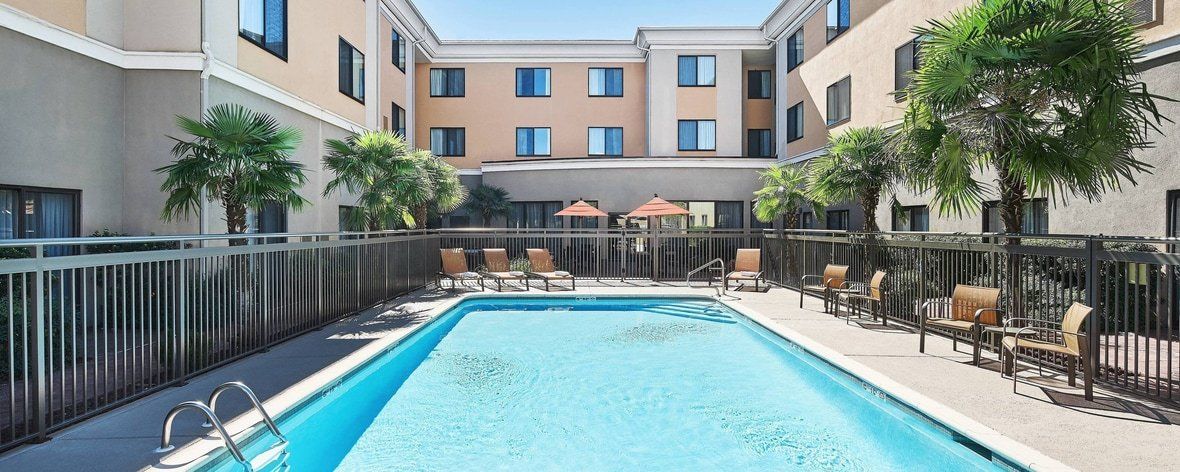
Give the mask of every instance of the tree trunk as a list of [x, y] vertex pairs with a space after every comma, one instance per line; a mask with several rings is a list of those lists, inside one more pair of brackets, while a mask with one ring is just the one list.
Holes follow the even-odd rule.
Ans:
[[[1022, 233], [1022, 228], [1024, 204], [1026, 185], [1018, 176], [1013, 175], [1006, 162], [1001, 161], [996, 164], [1000, 194], [1000, 214], [1004, 227], [1004, 233]], [[1015, 238], [1008, 238], [1010, 244], [1019, 244], [1019, 240]]]
[[876, 186], [865, 190], [860, 196], [860, 203], [864, 217], [864, 221], [861, 229], [868, 232], [878, 232], [879, 230], [876, 219], [876, 212], [880, 197], [881, 188]]
[[428, 213], [428, 206], [424, 205], [413, 209], [412, 214], [414, 221], [414, 229], [425, 229], [427, 225]]
[[[231, 197], [226, 190], [222, 197], [228, 234], [245, 234], [248, 228], [247, 217], [247, 209], [245, 204]], [[246, 245], [247, 239], [230, 239], [230, 246], [239, 246]]]
[[798, 229], [798, 221], [799, 215], [798, 211], [796, 211], [785, 214], [785, 220], [784, 224], [786, 229]]
[[487, 214], [483, 214], [485, 215], [482, 215], [483, 227], [486, 228], [490, 228], [491, 226], [491, 216]]

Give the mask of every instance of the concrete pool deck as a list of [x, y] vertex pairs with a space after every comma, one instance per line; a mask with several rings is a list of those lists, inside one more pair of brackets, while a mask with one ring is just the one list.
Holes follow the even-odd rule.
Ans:
[[[821, 301], [808, 297], [804, 309], [799, 309], [797, 292], [776, 288], [764, 293], [740, 292], [734, 306], [755, 311], [779, 325], [845, 356], [1005, 436], [1080, 470], [1180, 470], [1180, 458], [1168, 453], [1180, 440], [1180, 410], [1139, 398], [1096, 389], [1094, 402], [1085, 402], [1081, 390], [1067, 387], [1063, 378], [1035, 379], [1036, 371], [1023, 371], [1017, 394], [1013, 394], [1011, 380], [1000, 378], [994, 356], [986, 358], [982, 367], [971, 366], [968, 346], [953, 352], [950, 340], [935, 337], [927, 340], [927, 353], [917, 353], [917, 335], [908, 329], [868, 322], [850, 324], [819, 311]], [[187, 385], [162, 391], [54, 434], [47, 443], [24, 446], [0, 456], [0, 470], [136, 470], [153, 466], [176, 470], [175, 462], [158, 463], [163, 456], [152, 451], [158, 446], [161, 421], [170, 407], [184, 400], [205, 400], [212, 387], [229, 380], [245, 380], [268, 405], [297, 396], [298, 384], [306, 378], [330, 375], [349, 359], [356, 359], [409, 333], [467, 294], [449, 294], [422, 290], [357, 315], [191, 379]], [[711, 295], [713, 290], [639, 281], [626, 283], [580, 284], [574, 295]], [[207, 433], [194, 414], [183, 414], [175, 424], [173, 443], [179, 446], [199, 440]], [[218, 403], [221, 418], [234, 418], [246, 411], [246, 401], [230, 393]], [[234, 435], [254, 418], [245, 415], [228, 423]]]

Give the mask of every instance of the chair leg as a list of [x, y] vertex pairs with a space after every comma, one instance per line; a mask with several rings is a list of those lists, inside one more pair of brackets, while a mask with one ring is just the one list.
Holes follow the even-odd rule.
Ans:
[[805, 293], [807, 292], [801, 287], [800, 286], [800, 291], [799, 308], [801, 309], [803, 308]]
[[1017, 358], [1017, 352], [1015, 347], [1010, 353], [1012, 368], [1012, 372], [1011, 372], [1013, 383], [1013, 394], [1017, 393], [1017, 364], [1016, 366]]
[[1066, 363], [1067, 373], [1067, 377], [1068, 385], [1072, 387], [1076, 387], [1076, 377], [1077, 359], [1071, 356]]
[[920, 339], [919, 350], [920, 353], [924, 353], [924, 344], [926, 331], [924, 322], [920, 323], [919, 336]]
[[1079, 360], [1082, 363], [1085, 398], [1088, 401], [1093, 401], [1093, 382], [1095, 373], [1092, 365], [1090, 361], [1087, 346], [1081, 346]]
[[979, 366], [981, 361], [981, 331], [979, 327], [975, 326], [972, 331], [973, 343], [973, 365]]

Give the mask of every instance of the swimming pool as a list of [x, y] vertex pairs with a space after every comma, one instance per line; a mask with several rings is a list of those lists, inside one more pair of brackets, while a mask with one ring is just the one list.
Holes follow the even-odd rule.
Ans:
[[[848, 374], [723, 305], [706, 298], [509, 297], [469, 299], [280, 416], [278, 424], [289, 440], [282, 459], [293, 470], [701, 470], [996, 470], [1016, 466], [962, 438]], [[261, 432], [244, 448], [250, 457], [274, 443], [274, 437]], [[241, 468], [224, 454], [206, 469], [237, 470]]]

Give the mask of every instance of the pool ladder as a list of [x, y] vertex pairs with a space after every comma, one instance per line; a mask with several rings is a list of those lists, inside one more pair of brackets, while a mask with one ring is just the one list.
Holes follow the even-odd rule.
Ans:
[[215, 411], [216, 403], [221, 394], [233, 388], [242, 391], [251, 403], [253, 408], [259, 412], [265, 424], [279, 440], [281, 444], [285, 444], [287, 440], [252, 390], [245, 383], [238, 381], [232, 381], [221, 384], [212, 390], [207, 404], [200, 401], [186, 401], [178, 404], [171, 409], [166, 416], [163, 424], [160, 447], [154, 451], [158, 453], [168, 452], [176, 448], [171, 443], [172, 424], [179, 413], [191, 409], [199, 411], [204, 415], [206, 420], [201, 426], [206, 427], [213, 427], [219, 434], [232, 457], [249, 472], [254, 471], [251, 463], [244, 455], [240, 448], [226, 429]]
[[[720, 298], [728, 296], [724, 283], [725, 271], [725, 261], [720, 258], [716, 258], [690, 271], [686, 275], [686, 285], [691, 288], [692, 286], [692, 276], [702, 271], [708, 270], [710, 274], [708, 281], [708, 285], [716, 291], [715, 298]], [[713, 282], [715, 279], [722, 282], [714, 287]]]

